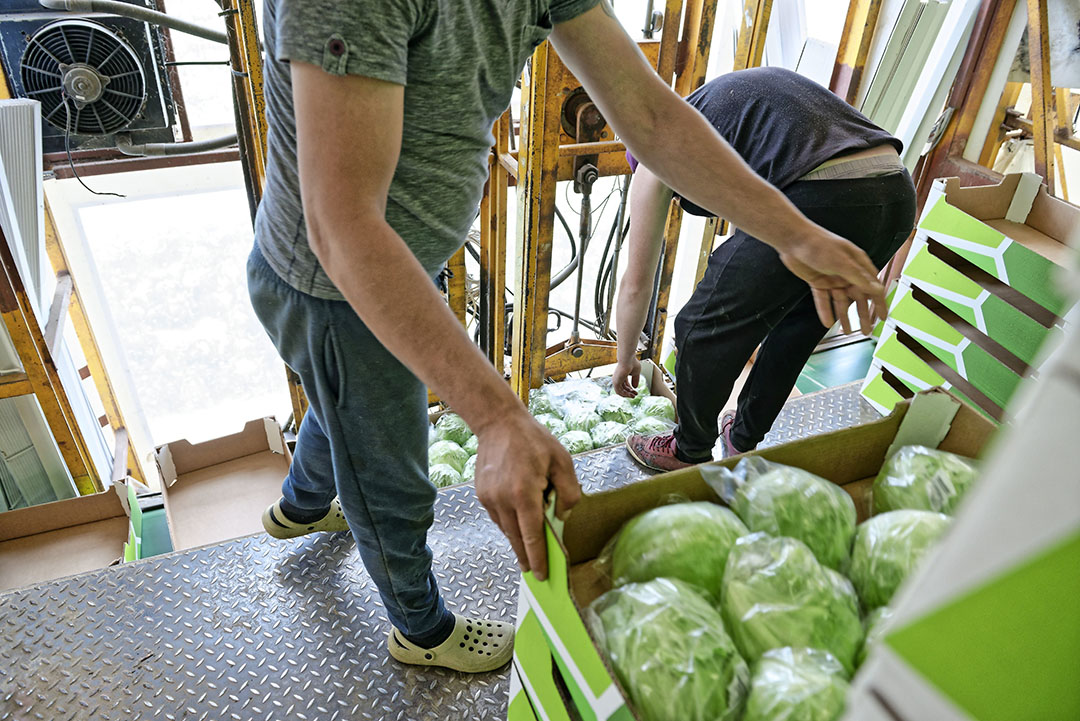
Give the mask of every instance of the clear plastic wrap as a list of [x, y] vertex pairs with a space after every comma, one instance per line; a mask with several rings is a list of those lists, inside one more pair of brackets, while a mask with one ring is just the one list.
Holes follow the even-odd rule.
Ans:
[[593, 428], [590, 433], [593, 443], [593, 448], [600, 448], [617, 444], [623, 443], [630, 434], [630, 430], [628, 426], [622, 423], [610, 421], [602, 421]]
[[546, 393], [546, 387], [534, 389], [530, 389], [529, 396], [528, 409], [530, 413], [535, 416], [546, 414], [554, 415], [560, 417], [561, 415], [557, 409], [553, 399]]
[[440, 440], [431, 445], [428, 452], [429, 466], [444, 464], [451, 466], [459, 473], [463, 470], [465, 464], [469, 457], [469, 453], [452, 441], [444, 440]]
[[848, 575], [854, 585], [867, 612], [887, 604], [903, 581], [941, 537], [949, 526], [950, 518], [944, 514], [915, 510], [900, 510], [880, 514], [860, 524], [856, 533]]
[[722, 586], [721, 607], [725, 622], [744, 658], [753, 663], [767, 650], [786, 646], [816, 648], [828, 651], [850, 672], [863, 635], [855, 592], [850, 582], [838, 573], [819, 563], [806, 545], [795, 539], [755, 533], [737, 540], [729, 555]]
[[440, 488], [456, 484], [462, 482], [462, 476], [453, 466], [443, 463], [433, 464], [429, 469], [429, 478], [432, 484]]
[[474, 435], [465, 422], [461, 417], [454, 413], [447, 413], [439, 417], [435, 425], [436, 432], [440, 440], [448, 440], [462, 446]]
[[960, 499], [977, 477], [977, 468], [971, 460], [948, 452], [921, 446], [906, 446], [901, 448], [885, 463], [873, 484], [872, 493], [874, 512], [879, 513], [903, 509], [932, 511], [951, 515]]
[[591, 379], [569, 379], [558, 383], [548, 384], [543, 387], [543, 391], [550, 400], [559, 415], [564, 418], [572, 412], [586, 410], [593, 411], [599, 401], [607, 395], [605, 389], [597, 382]]
[[634, 408], [631, 404], [629, 399], [616, 395], [610, 395], [597, 402], [596, 411], [602, 420], [624, 424], [630, 422], [634, 416]]
[[634, 433], [648, 436], [670, 432], [675, 427], [675, 423], [667, 419], [653, 416], [640, 416], [632, 421], [629, 425], [631, 432]]
[[857, 516], [854, 503], [849, 495], [838, 486], [803, 469], [769, 462], [755, 455], [741, 460], [734, 470], [715, 465], [707, 465], [702, 468], [702, 476], [724, 501], [729, 504], [751, 532], [764, 532], [774, 536], [786, 536], [800, 540], [810, 548], [819, 562], [833, 569], [843, 569], [847, 564], [856, 527]]
[[786, 647], [765, 652], [755, 666], [751, 680], [751, 686], [742, 721], [835, 721], [842, 715], [849, 686], [843, 666], [828, 652], [816, 649]]
[[475, 480], [475, 471], [477, 459], [475, 455], [469, 458], [464, 467], [461, 476], [463, 481], [470, 482]]
[[593, 450], [592, 439], [589, 433], [584, 431], [571, 430], [558, 437], [558, 441], [565, 447], [570, 454], [575, 454]]
[[726, 631], [719, 613], [707, 600], [686, 584], [670, 579], [656, 579], [645, 583], [631, 584], [608, 592], [594, 601], [587, 614], [594, 634], [606, 652], [619, 679], [644, 721], [736, 721], [741, 713], [747, 690], [749, 670]]
[[568, 431], [578, 431], [591, 432], [592, 429], [601, 422], [600, 416], [591, 409], [581, 408], [571, 410], [563, 417]]
[[693, 585], [715, 600], [719, 600], [724, 570], [728, 555], [737, 538], [748, 534], [746, 527], [730, 510], [710, 502], [681, 502], [652, 509], [629, 520], [601, 555], [601, 563], [607, 564], [610, 556], [610, 574], [613, 585], [618, 586], [633, 582], [643, 582], [659, 577], [674, 578]]
[[635, 389], [636, 393], [635, 398], [629, 399], [632, 405], [638, 405], [642, 399], [649, 396], [650, 394], [649, 386], [643, 374], [639, 377], [639, 381]]
[[648, 396], [641, 399], [636, 407], [637, 413], [637, 417], [648, 416], [662, 418], [675, 423], [675, 410], [671, 400], [664, 396]]
[[429, 447], [439, 440], [440, 440], [436, 431], [434, 425], [429, 425], [429, 432], [428, 443]]
[[566, 433], [568, 429], [565, 422], [559, 417], [553, 414], [547, 413], [536, 415], [536, 420], [546, 427], [554, 436], [558, 437]]
[[861, 666], [879, 641], [894, 613], [890, 606], [881, 606], [870, 613], [865, 620], [866, 636], [857, 656], [857, 666]]

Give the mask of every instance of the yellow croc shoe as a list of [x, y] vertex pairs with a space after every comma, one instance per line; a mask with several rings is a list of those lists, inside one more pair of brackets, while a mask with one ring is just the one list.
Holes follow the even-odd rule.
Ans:
[[308, 523], [299, 523], [289, 520], [281, 510], [281, 499], [268, 507], [262, 517], [262, 523], [264, 528], [269, 535], [278, 539], [290, 539], [317, 532], [327, 532], [348, 531], [349, 527], [344, 516], [339, 500], [335, 497], [328, 512], [321, 518]]
[[467, 673], [481, 673], [496, 670], [510, 661], [512, 656], [514, 629], [513, 625], [505, 622], [467, 618], [455, 613], [455, 627], [449, 638], [438, 646], [428, 649], [413, 644], [395, 627], [388, 635], [388, 647], [390, 655], [399, 662], [415, 665], [439, 666]]

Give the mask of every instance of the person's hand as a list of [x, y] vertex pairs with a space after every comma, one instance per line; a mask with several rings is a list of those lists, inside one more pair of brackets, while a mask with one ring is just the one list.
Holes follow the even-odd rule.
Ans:
[[531, 570], [539, 581], [547, 578], [546, 538], [544, 528], [544, 493], [550, 484], [556, 492], [556, 514], [560, 517], [580, 499], [581, 492], [570, 456], [564, 447], [522, 407], [478, 431], [479, 445], [475, 481], [477, 496], [492, 518], [509, 540], [523, 572]]
[[622, 361], [618, 362], [612, 376], [614, 392], [621, 396], [628, 398], [632, 398], [636, 397], [638, 383], [640, 378], [641, 366], [640, 360], [634, 357], [629, 364]]
[[877, 277], [877, 270], [866, 253], [852, 243], [836, 235], [818, 228], [817, 232], [795, 244], [789, 252], [780, 254], [780, 259], [791, 272], [808, 283], [811, 289], [818, 315], [823, 325], [829, 329], [838, 319], [845, 333], [851, 333], [847, 310], [851, 303], [855, 303], [862, 332], [867, 335], [872, 331], [875, 318], [883, 317], [882, 310], [886, 307], [884, 289]]

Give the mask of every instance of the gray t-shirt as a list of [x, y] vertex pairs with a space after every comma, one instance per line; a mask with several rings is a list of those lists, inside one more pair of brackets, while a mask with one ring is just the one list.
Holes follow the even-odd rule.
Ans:
[[267, 180], [255, 225], [257, 243], [270, 266], [292, 288], [321, 298], [342, 299], [310, 249], [306, 234], [297, 170], [295, 122], [289, 60], [312, 63], [335, 75], [361, 75], [405, 86], [401, 154], [389, 189], [386, 219], [432, 276], [463, 242], [474, 219], [487, 175], [487, 155], [493, 142], [492, 125], [509, 104], [515, 83], [533, 49], [548, 36], [554, 24], [572, 19], [596, 5], [599, 0], [266, 0], [264, 7], [264, 86], [268, 132]]

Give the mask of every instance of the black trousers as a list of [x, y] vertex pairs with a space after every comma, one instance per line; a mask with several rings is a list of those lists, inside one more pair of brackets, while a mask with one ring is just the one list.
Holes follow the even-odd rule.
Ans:
[[[739, 400], [731, 438], [736, 448], [744, 452], [757, 446], [772, 426], [806, 362], [828, 329], [820, 323], [808, 285], [785, 268], [774, 249], [739, 230], [711, 254], [705, 275], [675, 320], [677, 358], [676, 373], [679, 425], [675, 432], [678, 455], [687, 462], [708, 459], [718, 436], [717, 419], [742, 369], [760, 343], [761, 349]], [[880, 270], [909, 236], [915, 220], [915, 192], [910, 176], [904, 171], [874, 178], [799, 181], [783, 192], [809, 219], [856, 244], [865, 251]]]

